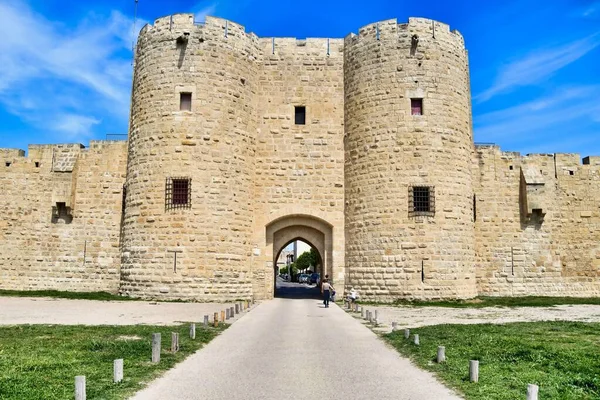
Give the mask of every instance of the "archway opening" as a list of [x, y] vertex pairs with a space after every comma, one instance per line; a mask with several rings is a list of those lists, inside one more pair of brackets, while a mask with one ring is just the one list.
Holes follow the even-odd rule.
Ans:
[[275, 297], [292, 298], [315, 298], [320, 296], [320, 284], [323, 277], [323, 259], [317, 247], [302, 238], [295, 238], [282, 246], [276, 254], [273, 264], [274, 268], [274, 281]]

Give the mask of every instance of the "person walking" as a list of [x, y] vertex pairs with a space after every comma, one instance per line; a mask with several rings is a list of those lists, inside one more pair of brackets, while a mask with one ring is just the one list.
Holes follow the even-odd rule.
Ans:
[[321, 291], [324, 299], [325, 308], [329, 308], [329, 302], [331, 297], [331, 293], [335, 290], [331, 284], [330, 284], [328, 279], [324, 279], [321, 287]]

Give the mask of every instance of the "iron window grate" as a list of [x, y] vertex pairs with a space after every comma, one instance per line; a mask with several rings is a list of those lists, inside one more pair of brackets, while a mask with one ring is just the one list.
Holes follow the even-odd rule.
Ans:
[[165, 198], [165, 210], [180, 209], [187, 209], [191, 208], [191, 178], [187, 177], [166, 177]]
[[434, 216], [435, 212], [435, 191], [433, 186], [411, 186], [409, 189], [409, 216]]

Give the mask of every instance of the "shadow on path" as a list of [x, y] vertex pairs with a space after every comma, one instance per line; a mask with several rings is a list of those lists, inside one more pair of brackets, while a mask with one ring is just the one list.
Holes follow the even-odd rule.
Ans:
[[294, 299], [322, 299], [321, 293], [318, 285], [311, 285], [296, 283], [287, 282], [282, 280], [278, 278], [276, 284], [275, 297], [279, 298]]

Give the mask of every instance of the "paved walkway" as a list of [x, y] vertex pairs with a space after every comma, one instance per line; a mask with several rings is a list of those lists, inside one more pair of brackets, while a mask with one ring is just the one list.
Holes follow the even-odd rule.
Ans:
[[199, 399], [224, 400], [338, 399], [342, 400], [363, 399], [400, 399], [422, 400], [460, 399], [428, 373], [418, 369], [389, 348], [367, 328], [335, 305], [325, 310], [318, 299], [283, 299], [279, 298], [259, 305], [240, 319], [203, 349], [193, 355], [133, 397], [137, 400], [148, 399]]

